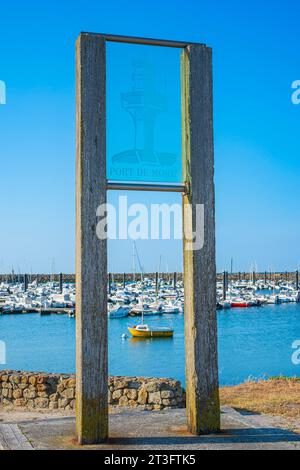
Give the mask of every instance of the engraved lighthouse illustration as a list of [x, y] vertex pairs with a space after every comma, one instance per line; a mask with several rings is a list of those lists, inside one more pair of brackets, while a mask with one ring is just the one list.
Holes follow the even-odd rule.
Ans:
[[167, 102], [165, 94], [161, 93], [156, 90], [156, 78], [155, 69], [152, 64], [142, 59], [134, 61], [133, 66], [134, 70], [132, 74], [132, 86], [130, 91], [121, 94], [121, 103], [122, 109], [129, 113], [132, 119], [133, 126], [134, 130], [133, 135], [133, 147], [125, 151], [115, 154], [112, 159], [114, 165], [126, 164], [135, 167], [136, 177], [140, 174], [146, 175], [154, 180], [165, 175], [167, 179], [171, 168], [179, 157], [173, 153], [165, 152], [160, 152], [156, 147], [156, 125], [157, 117], [167, 109]]

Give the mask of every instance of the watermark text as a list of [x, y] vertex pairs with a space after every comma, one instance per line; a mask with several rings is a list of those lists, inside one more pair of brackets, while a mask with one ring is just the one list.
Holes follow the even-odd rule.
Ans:
[[293, 91], [291, 99], [293, 104], [295, 105], [299, 105], [300, 103], [300, 80], [297, 80], [292, 83], [292, 89], [295, 91]]
[[[204, 205], [198, 204], [192, 206], [189, 204], [184, 204], [183, 209], [180, 204], [152, 204], [148, 206], [144, 204], [128, 204], [128, 200], [127, 196], [120, 196], [118, 202], [118, 206], [111, 204], [103, 204], [98, 207], [96, 215], [100, 219], [97, 224], [96, 230], [97, 236], [100, 240], [125, 240], [129, 239], [134, 240], [180, 240], [184, 238], [185, 250], [190, 251], [202, 250], [204, 243], [204, 216], [205, 214]], [[183, 216], [185, 223], [181, 224]]]
[[5, 105], [6, 103], [6, 85], [4, 81], [2, 80], [0, 80], [0, 105]]
[[295, 365], [300, 365], [300, 340], [295, 340], [292, 345], [292, 349], [295, 350], [292, 355], [292, 363]]
[[0, 365], [5, 365], [6, 363], [6, 345], [4, 341], [0, 341]]

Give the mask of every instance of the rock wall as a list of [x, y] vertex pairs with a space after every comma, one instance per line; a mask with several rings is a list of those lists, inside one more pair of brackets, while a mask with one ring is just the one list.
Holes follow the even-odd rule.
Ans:
[[[74, 375], [70, 375], [35, 373], [9, 371], [0, 371], [0, 402], [3, 406], [7, 406], [26, 409], [71, 410], [75, 410], [76, 384], [76, 380]], [[185, 406], [185, 393], [182, 388], [180, 382], [170, 379], [131, 377], [109, 377], [109, 382], [108, 401], [110, 406], [122, 406], [137, 407], [144, 410], [160, 410], [166, 408], [181, 408]]]

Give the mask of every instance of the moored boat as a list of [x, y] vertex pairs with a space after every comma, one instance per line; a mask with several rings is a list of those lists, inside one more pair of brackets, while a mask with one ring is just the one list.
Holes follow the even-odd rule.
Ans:
[[249, 300], [239, 300], [239, 299], [231, 302], [231, 307], [234, 308], [246, 308], [251, 307], [258, 306], [262, 305], [257, 301]]
[[130, 311], [130, 307], [120, 306], [117, 308], [115, 308], [108, 311], [108, 317], [111, 319], [119, 318], [123, 318], [128, 316]]
[[166, 327], [161, 327], [157, 328], [153, 327], [149, 327], [149, 325], [143, 324], [135, 326], [129, 327], [128, 328], [128, 329], [130, 333], [133, 337], [146, 338], [168, 337], [173, 337], [174, 331], [173, 329]]
[[176, 314], [180, 313], [180, 307], [170, 304], [166, 304], [168, 305], [163, 305], [162, 309], [161, 310], [163, 314]]
[[245, 301], [235, 301], [231, 302], [231, 307], [234, 308], [244, 308], [248, 307], [248, 303]]
[[134, 315], [153, 316], [162, 315], [162, 307], [159, 305], [153, 305], [143, 304], [141, 303], [131, 308], [130, 313], [131, 315], [136, 316]]

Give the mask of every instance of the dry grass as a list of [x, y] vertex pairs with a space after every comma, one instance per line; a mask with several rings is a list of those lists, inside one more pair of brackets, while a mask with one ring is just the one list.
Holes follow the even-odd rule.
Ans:
[[300, 428], [300, 379], [284, 378], [279, 377], [264, 381], [246, 383], [238, 386], [230, 387], [225, 387], [220, 390], [221, 404], [240, 410], [282, 417], [294, 421], [299, 422], [299, 430]]

